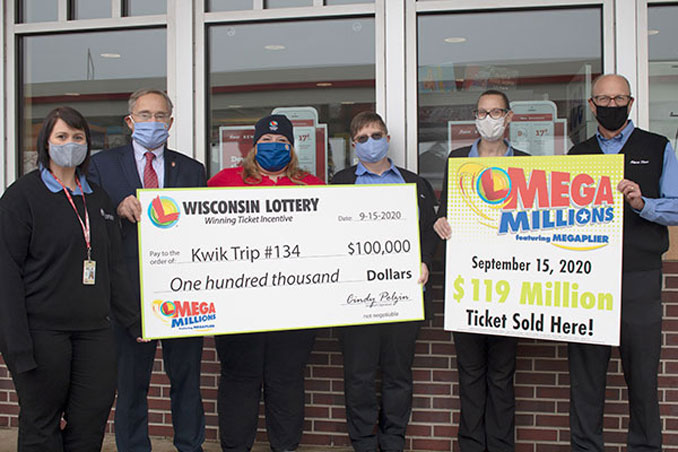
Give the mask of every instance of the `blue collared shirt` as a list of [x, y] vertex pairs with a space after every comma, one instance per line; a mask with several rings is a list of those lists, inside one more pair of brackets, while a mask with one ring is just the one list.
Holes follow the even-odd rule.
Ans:
[[[641, 217], [649, 221], [664, 225], [678, 225], [678, 160], [670, 143], [671, 142], [667, 142], [664, 152], [663, 161], [663, 169], [659, 180], [660, 198], [649, 198], [642, 196], [645, 204], [642, 210], [638, 212]], [[629, 120], [627, 126], [623, 128], [619, 134], [609, 140], [605, 138], [597, 131], [596, 136], [601, 149], [606, 154], [616, 154], [620, 152], [635, 128], [633, 122]]]
[[[52, 193], [56, 193], [63, 190], [62, 186], [57, 181], [52, 173], [46, 168], [41, 164], [39, 167], [41, 175], [41, 179], [46, 186]], [[81, 175], [76, 172], [78, 178], [81, 186], [85, 194], [90, 194], [93, 192], [91, 188], [84, 175]], [[76, 186], [75, 190], [71, 193], [78, 195], [82, 194], [79, 187]]]
[[158, 188], [164, 188], [164, 152], [165, 144], [154, 150], [148, 150], [134, 140], [132, 140], [132, 145], [134, 150], [134, 154], [136, 165], [140, 180], [143, 186], [144, 176], [144, 171], [146, 164], [146, 158], [145, 156], [146, 152], [152, 152], [156, 156], [152, 164], [157, 176], [158, 182]]
[[360, 162], [359, 162], [355, 171], [356, 176], [356, 184], [393, 184], [406, 183], [399, 171], [389, 158], [390, 167], [380, 175], [371, 172]]
[[[479, 141], [480, 143], [480, 138], [478, 138], [472, 145], [468, 157], [479, 157], [478, 147]], [[508, 156], [512, 157], [514, 154], [513, 149], [509, 141], [505, 140], [504, 141], [504, 142], [507, 146], [507, 150], [504, 156]]]

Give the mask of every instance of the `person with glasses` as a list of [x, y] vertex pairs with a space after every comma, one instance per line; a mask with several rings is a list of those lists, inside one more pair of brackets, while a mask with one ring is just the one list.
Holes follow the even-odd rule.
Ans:
[[[513, 383], [516, 361], [517, 338], [471, 333], [453, 332], [456, 349], [459, 380], [459, 394], [461, 409], [461, 416], [458, 433], [459, 448], [463, 452], [480, 452], [513, 451], [515, 447], [514, 428], [515, 401]], [[477, 130], [480, 136], [472, 145], [454, 150], [449, 154], [449, 158], [523, 156], [528, 154], [512, 147], [509, 141], [503, 137], [513, 115], [507, 95], [503, 91], [487, 90], [480, 95], [473, 113]], [[447, 219], [448, 166], [446, 162], [438, 216], [433, 228], [442, 240], [448, 240], [453, 232]]]
[[[662, 255], [669, 247], [668, 225], [678, 225], [678, 162], [668, 138], [637, 128], [628, 117], [634, 102], [628, 80], [618, 74], [604, 74], [594, 81], [589, 106], [598, 123], [597, 133], [589, 139], [569, 149], [568, 155], [597, 154], [625, 154], [624, 178], [616, 187], [624, 196], [623, 254], [620, 353], [625, 380], [627, 384], [630, 416], [627, 439], [628, 451], [660, 451], [662, 447], [662, 433], [657, 391], [657, 381], [662, 339], [661, 334], [662, 312], [661, 296], [662, 282]], [[570, 408], [571, 450], [576, 451], [604, 451], [603, 419], [607, 370], [611, 352], [610, 346], [569, 343], [568, 348], [570, 375]]]
[[[91, 179], [105, 190], [113, 201], [121, 221], [124, 254], [128, 273], [134, 289], [135, 305], [140, 309], [140, 290], [137, 224], [142, 217], [141, 205], [136, 196], [136, 190], [142, 188], [201, 187], [206, 185], [205, 168], [201, 163], [181, 153], [168, 149], [166, 144], [173, 121], [172, 114], [173, 105], [166, 93], [155, 89], [141, 89], [132, 94], [128, 102], [128, 112], [125, 122], [132, 131], [132, 141], [128, 145], [100, 152], [92, 157], [89, 174]], [[148, 407], [147, 398], [156, 350], [157, 341], [138, 343], [129, 339], [115, 323], [118, 356], [118, 392], [115, 414], [116, 445], [120, 451], [151, 451], [151, 443], [148, 434]], [[203, 341], [202, 337], [162, 340], [164, 368], [170, 382], [170, 394], [175, 447], [181, 452], [202, 451], [205, 422], [200, 391], [200, 373]]]
[[[405, 450], [405, 435], [411, 411], [413, 386], [412, 369], [416, 340], [422, 321], [342, 327], [338, 330], [344, 361], [344, 385], [347, 423], [352, 446], [356, 452], [393, 452]], [[419, 225], [422, 256], [421, 272], [418, 282], [423, 285], [427, 284], [432, 259], [438, 240], [431, 228], [435, 219], [435, 195], [428, 181], [409, 171], [395, 166], [388, 156], [390, 138], [385, 124], [380, 116], [373, 112], [362, 112], [354, 117], [350, 125], [352, 143], [359, 161], [357, 165], [338, 172], [332, 179], [332, 184], [378, 184], [413, 183], [417, 185], [419, 214]], [[381, 366], [381, 406], [377, 401], [376, 384], [377, 370]], [[431, 296], [431, 287], [424, 290], [425, 306], [429, 307]]]

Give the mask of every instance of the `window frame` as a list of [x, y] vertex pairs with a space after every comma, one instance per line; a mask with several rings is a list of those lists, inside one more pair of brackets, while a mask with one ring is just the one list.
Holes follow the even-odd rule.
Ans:
[[[8, 63], [5, 67], [5, 80], [4, 87], [6, 103], [3, 109], [5, 113], [5, 121], [2, 128], [4, 133], [5, 145], [4, 168], [0, 171], [3, 175], [2, 188], [6, 187], [21, 175], [22, 168], [21, 129], [23, 102], [21, 98], [23, 81], [21, 44], [23, 38], [45, 34], [66, 34], [91, 31], [115, 31], [129, 29], [166, 28], [168, 57], [176, 53], [170, 34], [169, 19], [176, 17], [173, 11], [182, 0], [168, 0], [168, 13], [164, 15], [157, 15], [122, 17], [121, 0], [111, 0], [111, 18], [68, 20], [69, 0], [58, 0], [58, 20], [49, 22], [16, 23], [18, 0], [6, 1], [3, 24], [6, 28], [2, 36], [7, 44], [1, 47], [5, 53], [3, 60]], [[173, 95], [169, 89], [175, 81], [175, 74], [171, 69], [170, 58], [168, 58], [167, 77], [168, 92]]]
[[253, 10], [237, 11], [204, 12], [204, 0], [196, 0], [196, 16], [201, 16], [196, 25], [196, 29], [203, 31], [196, 36], [196, 48], [204, 50], [196, 54], [195, 94], [195, 147], [198, 160], [205, 162], [209, 161], [210, 138], [208, 76], [208, 35], [210, 27], [232, 24], [258, 24], [283, 21], [337, 19], [347, 17], [375, 17], [375, 92], [377, 111], [383, 115], [381, 107], [384, 103], [385, 94], [384, 67], [383, 9], [386, 0], [378, 0], [373, 4], [358, 4], [323, 6], [323, 1], [314, 0], [314, 6], [289, 8], [263, 9], [263, 0], [255, 0]]
[[601, 14], [602, 22], [602, 48], [603, 68], [604, 72], [613, 72], [615, 68], [615, 50], [613, 44], [615, 40], [613, 25], [614, 0], [544, 0], [540, 1], [526, 0], [430, 0], [423, 1], [408, 0], [406, 15], [407, 41], [407, 60], [414, 63], [407, 64], [407, 123], [414, 125], [407, 130], [407, 147], [406, 164], [409, 169], [416, 172], [418, 167], [418, 93], [417, 79], [418, 75], [418, 57], [417, 53], [418, 43], [417, 24], [419, 15], [435, 13], [460, 13], [471, 12], [478, 13], [494, 11], [499, 12], [506, 11], [543, 10], [556, 9], [564, 7], [570, 8], [598, 6], [602, 8]]

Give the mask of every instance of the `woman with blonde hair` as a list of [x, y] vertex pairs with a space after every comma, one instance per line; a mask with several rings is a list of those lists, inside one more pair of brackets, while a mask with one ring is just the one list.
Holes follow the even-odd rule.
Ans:
[[[272, 451], [295, 451], [300, 441], [303, 430], [305, 397], [304, 390], [304, 372], [314, 341], [315, 335], [312, 329], [215, 336], [215, 342], [221, 365], [221, 373], [218, 392], [218, 412], [221, 447], [223, 451], [244, 452], [251, 450], [256, 435], [261, 389], [263, 383], [267, 432]], [[259, 120], [255, 126], [254, 145], [240, 167], [224, 169], [208, 181], [209, 187], [240, 186], [324, 185], [323, 181], [299, 168], [294, 148], [293, 126], [285, 115], [270, 115]]]

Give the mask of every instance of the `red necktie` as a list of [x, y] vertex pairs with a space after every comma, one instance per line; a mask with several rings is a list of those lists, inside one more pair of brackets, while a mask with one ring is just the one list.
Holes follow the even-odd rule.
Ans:
[[156, 156], [151, 152], [145, 152], [146, 164], [144, 170], [144, 188], [158, 188], [158, 178], [152, 163]]

